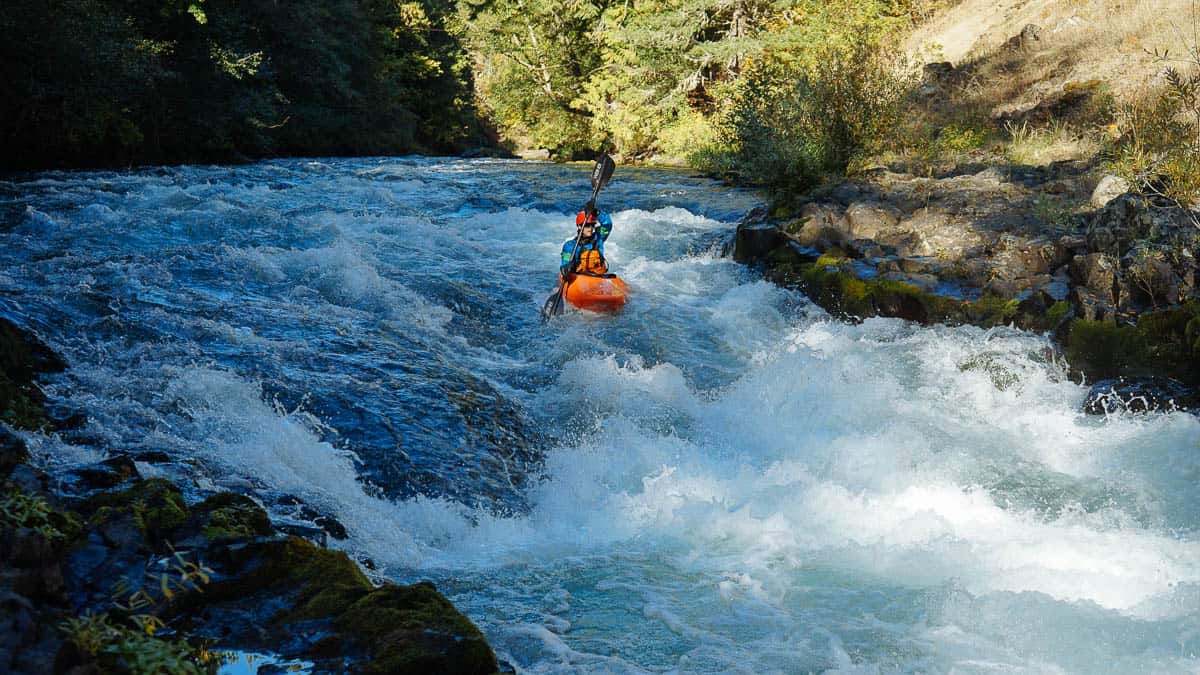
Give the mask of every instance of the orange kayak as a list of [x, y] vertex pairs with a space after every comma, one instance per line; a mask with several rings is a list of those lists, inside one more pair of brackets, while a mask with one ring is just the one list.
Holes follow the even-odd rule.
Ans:
[[619, 309], [625, 304], [629, 292], [626, 283], [615, 275], [593, 275], [576, 273], [567, 276], [564, 298], [577, 308], [594, 311], [609, 311]]

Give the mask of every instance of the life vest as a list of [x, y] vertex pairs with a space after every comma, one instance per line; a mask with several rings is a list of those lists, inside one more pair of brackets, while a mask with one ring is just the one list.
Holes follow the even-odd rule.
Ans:
[[605, 258], [598, 248], [583, 248], [581, 243], [581, 249], [577, 265], [574, 271], [589, 274], [606, 274], [608, 269]]

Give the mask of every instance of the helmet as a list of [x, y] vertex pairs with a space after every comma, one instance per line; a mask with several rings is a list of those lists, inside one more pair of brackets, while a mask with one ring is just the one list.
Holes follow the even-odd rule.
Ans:
[[578, 213], [576, 217], [576, 223], [577, 227], [581, 227], [585, 222], [593, 225], [597, 223], [597, 216], [595, 211], [589, 212], [585, 210]]

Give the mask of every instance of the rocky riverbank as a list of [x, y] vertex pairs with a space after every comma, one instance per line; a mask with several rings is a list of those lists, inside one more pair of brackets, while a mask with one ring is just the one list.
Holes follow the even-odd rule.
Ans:
[[16, 673], [210, 673], [242, 652], [272, 655], [257, 672], [286, 672], [286, 665], [302, 664], [311, 672], [446, 673], [495, 673], [500, 664], [479, 630], [431, 584], [373, 583], [346, 553], [322, 547], [323, 530], [300, 531], [274, 522], [251, 494], [220, 492], [200, 496], [165, 478], [140, 475], [151, 458], [135, 459], [111, 448], [102, 462], [45, 471], [34, 465], [19, 430], [47, 432], [83, 423], [83, 416], [49, 409], [36, 380], [68, 366], [31, 333], [0, 317], [0, 547], [0, 671]]
[[[818, 189], [793, 209], [751, 212], [738, 227], [734, 255], [740, 262], [764, 264], [773, 281], [802, 289], [813, 300], [841, 318], [897, 317], [928, 324], [973, 324], [988, 327], [1008, 325], [1052, 334], [1074, 377], [1094, 385], [1087, 407], [1091, 412], [1125, 408], [1200, 407], [1200, 290], [1197, 285], [1199, 241], [1198, 213], [1154, 203], [1123, 191], [1121, 183], [1110, 176], [1097, 181], [1085, 163], [1063, 162], [1041, 167], [967, 167], [939, 176], [922, 177], [880, 169]], [[1091, 203], [1089, 210], [1066, 210], [1061, 203]]]

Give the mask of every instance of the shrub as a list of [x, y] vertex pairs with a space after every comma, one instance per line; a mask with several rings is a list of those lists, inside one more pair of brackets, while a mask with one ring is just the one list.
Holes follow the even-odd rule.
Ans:
[[854, 157], [879, 147], [895, 123], [900, 99], [909, 84], [899, 56], [883, 51], [876, 43], [865, 38], [854, 38], [849, 44], [828, 46], [800, 61], [768, 56], [752, 63], [733, 88], [732, 103], [716, 125], [717, 141], [692, 157], [694, 162], [717, 173], [731, 175], [747, 183], [766, 186], [776, 192], [802, 191], [815, 184], [822, 172], [845, 172]]
[[[1169, 65], [1164, 72], [1166, 84], [1157, 91], [1131, 100], [1120, 109], [1117, 122], [1118, 139], [1114, 149], [1114, 169], [1144, 196], [1162, 198], [1184, 208], [1195, 207], [1200, 201], [1200, 47], [1192, 46], [1183, 71]], [[1200, 222], [1193, 215], [1193, 222], [1200, 227]], [[1167, 54], [1157, 55], [1165, 61]]]

